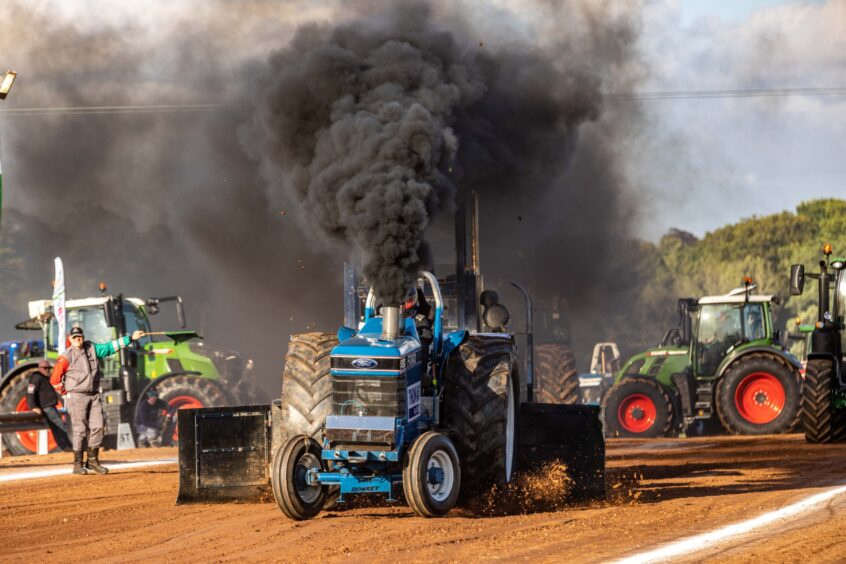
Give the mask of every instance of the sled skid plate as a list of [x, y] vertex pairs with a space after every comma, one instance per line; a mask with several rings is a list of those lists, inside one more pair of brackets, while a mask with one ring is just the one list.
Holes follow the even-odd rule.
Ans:
[[184, 409], [178, 411], [179, 454], [179, 487], [177, 503], [236, 501], [259, 501], [267, 496], [269, 488], [269, 467], [271, 451], [270, 405]]
[[605, 449], [604, 436], [598, 406], [521, 403], [518, 422], [517, 468], [521, 471], [530, 471], [555, 460], [565, 464], [574, 483], [571, 497], [575, 501], [605, 500]]

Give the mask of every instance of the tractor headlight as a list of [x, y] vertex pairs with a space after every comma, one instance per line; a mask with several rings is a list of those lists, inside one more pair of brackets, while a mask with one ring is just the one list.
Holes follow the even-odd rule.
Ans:
[[832, 261], [830, 265], [833, 269], [837, 270], [841, 270], [846, 266], [846, 262], [843, 261], [845, 260], [837, 259], [839, 260]]

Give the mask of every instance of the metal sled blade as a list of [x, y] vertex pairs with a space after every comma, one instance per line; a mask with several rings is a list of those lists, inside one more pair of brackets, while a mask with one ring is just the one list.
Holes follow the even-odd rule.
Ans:
[[556, 459], [565, 464], [574, 483], [571, 496], [574, 501], [605, 500], [605, 447], [602, 426], [599, 417], [599, 406], [523, 403], [520, 407], [518, 434], [517, 464], [520, 471], [530, 471]]
[[258, 501], [266, 497], [269, 487], [269, 465], [271, 453], [270, 405], [191, 409], [178, 410], [179, 446], [179, 487], [177, 503], [236, 501]]

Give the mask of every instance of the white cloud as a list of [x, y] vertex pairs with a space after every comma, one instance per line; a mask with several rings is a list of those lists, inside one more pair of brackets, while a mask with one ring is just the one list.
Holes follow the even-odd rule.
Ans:
[[[702, 99], [644, 102], [653, 127], [640, 154], [630, 163], [631, 174], [642, 190], [657, 192], [657, 201], [674, 203], [641, 229], [641, 234], [654, 239], [671, 226], [679, 226], [699, 234], [745, 217], [794, 208], [799, 202], [814, 197], [846, 197], [842, 182], [846, 174], [843, 133], [846, 129], [846, 97], [794, 96], [773, 98]], [[718, 12], [720, 4], [714, 4], [712, 17], [686, 18], [682, 4], [675, 2], [649, 2], [645, 8], [641, 43], [653, 73], [644, 89], [658, 91], [769, 88], [846, 87], [846, 0], [817, 3], [794, 3], [754, 10], [744, 18], [722, 18]]]

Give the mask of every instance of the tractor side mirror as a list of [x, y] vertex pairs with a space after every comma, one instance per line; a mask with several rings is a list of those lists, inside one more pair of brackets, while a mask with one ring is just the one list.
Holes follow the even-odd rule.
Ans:
[[187, 325], [185, 315], [183, 303], [181, 297], [177, 297], [176, 307], [178, 320], [182, 329], [185, 329]]
[[510, 319], [509, 313], [506, 307], [501, 304], [496, 303], [485, 307], [482, 315], [484, 324], [495, 332], [504, 332]]
[[798, 264], [791, 265], [790, 280], [790, 295], [800, 295], [803, 293], [805, 277], [804, 269], [804, 265]]
[[106, 325], [111, 328], [115, 327], [117, 325], [115, 316], [113, 299], [109, 298], [104, 302], [103, 307], [104, 316], [106, 321]]

